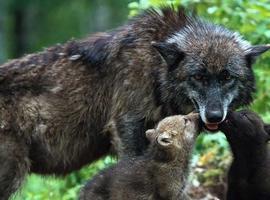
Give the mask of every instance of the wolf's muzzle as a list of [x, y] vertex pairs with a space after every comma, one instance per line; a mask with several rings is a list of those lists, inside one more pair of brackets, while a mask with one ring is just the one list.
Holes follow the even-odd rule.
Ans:
[[206, 109], [206, 111], [205, 116], [208, 122], [211, 123], [220, 123], [223, 119], [223, 114], [224, 116], [223, 110], [219, 110], [219, 109], [212, 110]]

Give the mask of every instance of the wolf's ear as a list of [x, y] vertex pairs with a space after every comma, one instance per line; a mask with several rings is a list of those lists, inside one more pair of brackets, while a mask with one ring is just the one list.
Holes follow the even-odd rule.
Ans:
[[177, 44], [169, 43], [165, 43], [151, 42], [152, 46], [157, 50], [166, 62], [169, 67], [170, 70], [172, 70], [176, 68], [179, 63], [185, 56], [185, 54], [178, 49], [176, 45]]
[[256, 58], [262, 54], [270, 49], [270, 44], [266, 45], [256, 45], [249, 48], [245, 56], [249, 67], [255, 62]]

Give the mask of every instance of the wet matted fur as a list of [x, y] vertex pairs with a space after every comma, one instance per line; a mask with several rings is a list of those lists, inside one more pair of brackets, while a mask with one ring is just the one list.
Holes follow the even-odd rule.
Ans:
[[109, 153], [112, 145], [120, 156], [128, 156], [141, 155], [146, 148], [148, 143], [144, 134], [145, 130], [153, 127], [155, 123], [166, 116], [177, 114], [185, 114], [195, 109], [199, 110], [201, 117], [205, 123], [218, 123], [224, 119], [228, 110], [239, 106], [248, 104], [252, 99], [251, 94], [254, 90], [254, 78], [251, 65], [255, 57], [269, 49], [269, 45], [252, 46], [237, 34], [223, 27], [203, 21], [196, 17], [189, 17], [181, 9], [177, 12], [170, 8], [165, 8], [159, 11], [151, 9], [138, 16], [125, 25], [113, 31], [104, 33], [98, 33], [82, 40], [71, 41], [65, 44], [49, 48], [43, 52], [29, 55], [6, 63], [0, 66], [0, 190], [0, 199], [7, 199], [19, 186], [25, 175], [30, 172], [49, 174], [63, 175], [80, 168]]

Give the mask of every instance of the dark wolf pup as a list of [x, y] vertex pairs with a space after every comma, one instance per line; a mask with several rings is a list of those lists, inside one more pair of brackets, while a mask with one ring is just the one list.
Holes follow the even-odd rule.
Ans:
[[150, 145], [145, 154], [131, 159], [124, 159], [114, 166], [101, 172], [90, 181], [82, 190], [80, 198], [82, 200], [168, 200], [183, 200], [186, 198], [184, 192], [189, 169], [189, 162], [194, 144], [199, 131], [199, 114], [190, 114], [185, 116], [179, 115], [168, 117], [162, 120], [158, 125], [156, 129], [151, 129], [146, 132], [146, 137], [150, 140]]
[[228, 114], [227, 120], [220, 125], [220, 129], [224, 132], [230, 144], [234, 159], [231, 165], [228, 176], [228, 183], [227, 200], [270, 200], [270, 143], [269, 145], [270, 137], [270, 125], [266, 125], [258, 115], [250, 111], [241, 111], [239, 112], [233, 112]]
[[119, 155], [141, 155], [146, 148], [148, 143], [143, 133], [161, 119], [167, 116], [177, 114], [185, 114], [197, 108], [208, 129], [217, 130], [217, 124], [224, 120], [228, 109], [232, 109], [249, 103], [252, 99], [251, 94], [254, 90], [254, 79], [251, 65], [256, 57], [270, 48], [266, 45], [252, 46], [236, 33], [230, 31], [223, 27], [206, 22], [194, 17], [186, 16], [182, 10], [176, 12], [170, 8], [166, 8], [160, 11], [148, 10], [125, 25], [111, 32], [97, 34], [85, 39], [71, 42], [50, 48], [43, 52], [26, 56], [22, 58], [8, 62], [0, 67], [0, 199], [7, 199], [19, 186], [25, 175], [30, 172], [49, 174], [64, 175], [81, 167], [107, 154], [113, 145]]

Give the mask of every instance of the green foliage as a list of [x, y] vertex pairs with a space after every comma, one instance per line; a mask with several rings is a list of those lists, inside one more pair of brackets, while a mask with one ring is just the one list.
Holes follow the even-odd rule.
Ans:
[[94, 0], [55, 0], [0, 0], [0, 63], [4, 62], [4, 59], [6, 59], [18, 57], [24, 54], [42, 50], [42, 48], [64, 42], [72, 38], [80, 38], [90, 33], [114, 27], [123, 23], [126, 19], [128, 12], [126, 5], [130, 0], [108, 0], [104, 1]]
[[50, 199], [57, 200], [72, 200], [77, 199], [80, 190], [87, 180], [101, 170], [115, 163], [117, 161], [113, 158], [108, 156], [103, 159], [98, 161], [90, 166], [86, 167], [81, 170], [77, 172], [72, 173], [64, 178], [48, 177], [44, 177], [37, 175], [32, 175], [28, 177], [26, 183], [21, 191], [14, 196], [14, 200], [22, 200], [20, 199], [29, 200], [46, 200]]
[[[217, 182], [222, 180], [224, 176], [224, 173], [228, 168], [231, 161], [231, 155], [229, 151], [229, 145], [223, 133], [219, 132], [214, 134], [202, 134], [198, 137], [194, 154], [193, 159], [194, 173], [191, 182], [196, 182], [199, 184], [207, 186], [214, 186]], [[202, 171], [195, 171], [199, 168]]]

